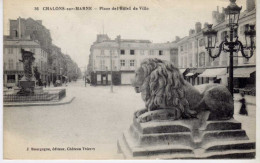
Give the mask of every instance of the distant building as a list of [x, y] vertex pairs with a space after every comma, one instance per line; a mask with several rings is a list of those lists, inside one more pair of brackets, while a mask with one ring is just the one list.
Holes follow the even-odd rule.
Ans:
[[61, 48], [60, 48], [57, 46], [53, 44], [52, 45], [52, 62], [51, 67], [52, 71], [51, 80], [52, 81], [55, 83], [56, 80], [62, 80], [64, 82], [66, 79], [67, 78], [66, 73], [66, 62], [65, 55], [61, 52]]
[[[209, 83], [218, 82], [224, 85], [228, 86], [228, 81], [229, 53], [222, 52], [221, 56], [214, 60], [211, 58], [205, 48], [205, 39], [202, 33], [203, 30], [207, 30], [207, 23], [203, 24], [203, 28], [201, 22], [197, 22], [194, 29], [189, 30], [189, 35], [181, 39], [178, 43], [178, 55], [179, 67], [184, 74], [186, 79], [187, 80], [194, 85], [205, 83]], [[236, 88], [251, 87], [255, 87], [255, 76], [256, 56], [255, 51], [253, 57], [248, 60], [242, 56], [241, 52], [239, 52], [234, 54], [234, 87]], [[246, 24], [256, 24], [256, 11], [254, 3], [253, 4], [254, 0], [247, 0], [247, 8], [244, 12], [240, 14], [239, 27], [236, 33], [242, 43], [245, 43], [245, 38], [244, 33]], [[216, 47], [224, 40], [226, 35], [229, 33], [229, 29], [226, 25], [228, 20], [224, 17], [223, 9], [220, 13], [217, 7], [217, 11], [213, 11], [212, 15], [213, 17], [213, 28], [218, 31], [217, 40]], [[212, 52], [216, 53], [218, 49]]]
[[5, 37], [3, 42], [4, 46], [3, 51], [4, 73], [4, 86], [13, 87], [18, 85], [18, 80], [22, 77], [24, 73], [23, 68], [23, 64], [18, 60], [21, 60], [21, 48], [25, 49], [34, 53], [35, 60], [33, 66], [33, 67], [37, 67], [41, 75], [41, 80], [47, 82], [48, 78], [47, 77], [48, 74], [47, 69], [47, 57], [48, 53], [42, 48], [41, 47], [39, 43], [35, 41], [22, 39], [20, 40], [9, 39]]
[[69, 82], [75, 80], [81, 76], [81, 71], [77, 64], [73, 61], [69, 55], [64, 55], [65, 61], [66, 61], [65, 70], [65, 74], [64, 74], [66, 78]]
[[90, 52], [88, 70], [89, 73], [92, 73], [92, 82], [99, 84], [110, 84], [111, 80], [111, 66], [112, 68], [113, 78], [118, 78], [113, 80], [113, 84], [131, 84], [131, 80], [134, 76], [134, 73], [136, 69], [145, 58], [160, 58], [160, 59], [174, 62], [174, 64], [178, 65], [178, 52], [177, 48], [176, 43], [153, 43], [148, 40], [139, 40], [121, 39], [121, 36], [117, 36], [117, 39], [112, 40], [106, 35], [97, 35], [97, 39], [91, 47]]

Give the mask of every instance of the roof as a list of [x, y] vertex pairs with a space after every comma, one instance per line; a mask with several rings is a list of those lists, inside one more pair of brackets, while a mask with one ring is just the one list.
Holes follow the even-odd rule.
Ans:
[[31, 45], [36, 46], [40, 46], [40, 44], [32, 40], [4, 40], [3, 45], [4, 43], [4, 46], [12, 45], [15, 46], [33, 46]]
[[104, 41], [104, 42], [92, 44], [92, 48], [119, 48], [119, 45], [120, 47], [120, 48], [124, 48], [129, 49], [133, 48], [134, 49], [168, 49], [172, 48], [177, 47], [177, 44], [175, 43], [160, 43], [142, 42], [121, 42], [120, 41], [120, 46], [119, 43], [115, 41]]
[[256, 67], [245, 67], [243, 68], [238, 68], [234, 69], [233, 76], [233, 77], [242, 78], [249, 78], [251, 73], [252, 73], [256, 71]]
[[215, 77], [220, 76], [226, 74], [227, 69], [225, 68], [216, 68], [212, 69], [206, 69], [203, 73], [198, 76], [199, 77]]

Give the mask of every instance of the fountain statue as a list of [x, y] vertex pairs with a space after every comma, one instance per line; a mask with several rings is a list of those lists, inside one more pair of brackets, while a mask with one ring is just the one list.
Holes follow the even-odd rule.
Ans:
[[32, 65], [35, 59], [34, 57], [34, 53], [27, 51], [23, 49], [21, 49], [22, 58], [23, 59], [19, 61], [23, 63], [24, 75], [19, 82], [20, 91], [17, 92], [18, 95], [22, 95], [27, 96], [32, 95], [34, 94], [35, 82], [36, 84], [35, 79], [33, 74]]

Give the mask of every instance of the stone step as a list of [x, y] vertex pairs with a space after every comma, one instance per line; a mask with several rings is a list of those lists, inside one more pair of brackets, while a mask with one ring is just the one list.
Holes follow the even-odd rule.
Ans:
[[[247, 159], [251, 159], [255, 158], [255, 151], [254, 149], [244, 150], [246, 149], [240, 150], [233, 150], [215, 151], [205, 152], [204, 148], [193, 149], [193, 152], [174, 152], [174, 150], [170, 151], [172, 152], [167, 152], [167, 149], [163, 150], [163, 146], [160, 146], [148, 147], [142, 149], [141, 147], [130, 149], [127, 144], [128, 142], [128, 138], [125, 139], [124, 140], [122, 136], [118, 141], [118, 148], [120, 148], [120, 153], [122, 153], [125, 159], [236, 159], [240, 158]], [[186, 149], [190, 149], [187, 146]], [[184, 145], [183, 148], [185, 149]]]
[[190, 147], [182, 145], [165, 145], [155, 146], [157, 145], [152, 146], [146, 145], [148, 146], [141, 146], [135, 143], [135, 142], [131, 136], [128, 132], [124, 132], [123, 137], [120, 139], [119, 140], [118, 144], [120, 151], [124, 153], [124, 150], [127, 150], [128, 156], [130, 155], [131, 157], [150, 156], [158, 155], [163, 154], [182, 154], [192, 156], [193, 154], [193, 149]]
[[233, 119], [225, 121], [207, 121], [198, 129], [201, 130], [209, 131], [224, 130], [240, 130], [241, 128], [241, 123]]
[[256, 154], [254, 149], [250, 150], [233, 150], [225, 151], [221, 151], [206, 153], [202, 156], [204, 156], [204, 158], [213, 159], [253, 159], [255, 158], [255, 154]]
[[240, 130], [241, 128], [241, 123], [233, 119], [229, 120], [221, 121], [207, 121], [201, 122], [200, 119], [185, 120], [167, 121], [153, 121], [142, 123], [136, 122], [138, 121], [134, 118], [133, 126], [137, 128], [139, 132], [143, 134], [162, 133], [191, 132], [196, 130], [205, 131], [227, 130]]
[[233, 140], [248, 140], [248, 138], [244, 130], [232, 130], [204, 131], [199, 131], [199, 133], [195, 134], [194, 133], [196, 132], [188, 132], [168, 133], [159, 133], [147, 134], [143, 134], [137, 129], [136, 129], [134, 125], [132, 125], [129, 130], [133, 138], [135, 138], [137, 142], [141, 145], [151, 144], [162, 144], [160, 145], [167, 144], [176, 144], [192, 146], [192, 147], [196, 148], [214, 140], [228, 141]]
[[201, 147], [205, 149], [205, 152], [217, 151], [234, 150], [250, 150], [255, 149], [255, 142], [254, 142], [247, 140], [241, 140], [237, 141], [219, 141], [211, 142]]

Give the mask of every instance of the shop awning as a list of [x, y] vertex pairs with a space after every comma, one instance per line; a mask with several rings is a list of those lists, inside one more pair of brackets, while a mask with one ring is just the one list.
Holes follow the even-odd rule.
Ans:
[[254, 67], [245, 67], [241, 68], [235, 68], [233, 73], [233, 77], [240, 78], [250, 78], [250, 74], [256, 71], [256, 68]]
[[198, 76], [199, 77], [215, 77], [223, 75], [225, 75], [227, 70], [226, 68], [217, 68], [213, 69], [206, 69], [203, 73]]
[[191, 73], [191, 72], [185, 75], [186, 76], [193, 76], [194, 74], [195, 73]]
[[184, 73], [186, 69], [179, 69], [180, 73]]
[[191, 72], [185, 75], [186, 76], [191, 76], [195, 75]]
[[195, 74], [198, 73], [199, 74], [203, 73], [206, 69], [202, 68], [198, 68], [195, 70], [194, 71], [193, 73]]

